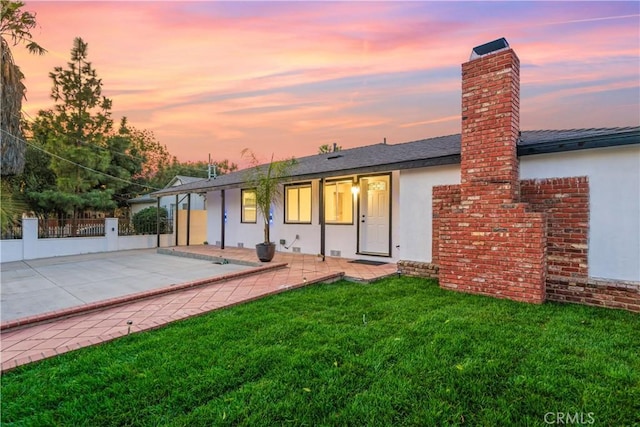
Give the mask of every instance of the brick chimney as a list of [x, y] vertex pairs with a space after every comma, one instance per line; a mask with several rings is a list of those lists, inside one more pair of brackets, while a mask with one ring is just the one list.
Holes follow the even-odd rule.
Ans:
[[482, 202], [511, 203], [518, 198], [519, 164], [516, 149], [516, 144], [519, 133], [519, 60], [514, 51], [505, 47], [495, 52], [490, 53], [462, 65], [462, 101], [461, 188], [463, 201], [469, 196], [474, 197], [480, 192], [486, 196], [490, 194], [493, 197], [484, 197]]
[[519, 203], [519, 164], [517, 156], [517, 141], [519, 134], [519, 59], [503, 38], [474, 48], [471, 60], [462, 65], [462, 113], [461, 168], [460, 203], [443, 212], [440, 221], [439, 257], [441, 286], [448, 289], [538, 303], [543, 302], [545, 297], [546, 246], [546, 223], [544, 213], [529, 212], [526, 203]]

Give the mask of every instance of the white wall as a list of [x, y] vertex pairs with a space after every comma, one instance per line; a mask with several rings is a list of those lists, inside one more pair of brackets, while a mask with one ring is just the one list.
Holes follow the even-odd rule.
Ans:
[[[154, 248], [157, 244], [157, 235], [134, 235], [132, 236], [119, 236], [117, 240], [117, 251], [137, 249]], [[174, 234], [162, 234], [160, 237], [160, 247], [165, 247], [174, 246]]]
[[[225, 245], [228, 247], [237, 247], [240, 242], [247, 248], [251, 248], [263, 241], [263, 225], [262, 220], [259, 215], [257, 223], [241, 223], [241, 189], [229, 189], [225, 191], [225, 205], [227, 216], [225, 227]], [[215, 191], [207, 193], [207, 240], [211, 245], [221, 240], [221, 196], [219, 191]], [[272, 241], [275, 236], [272, 229]]]
[[[270, 231], [271, 240], [277, 244], [277, 251], [293, 252], [293, 247], [299, 247], [301, 253], [315, 254], [319, 252], [320, 230], [318, 216], [318, 198], [317, 194], [318, 182], [312, 182], [312, 224], [284, 224], [283, 206], [279, 205], [273, 208], [273, 219]], [[230, 247], [235, 247], [242, 242], [245, 248], [251, 248], [263, 241], [263, 231], [264, 227], [262, 218], [258, 213], [258, 221], [254, 223], [241, 223], [241, 189], [227, 189], [225, 193], [225, 205], [227, 216], [225, 227], [225, 246]], [[220, 191], [207, 192], [207, 239], [209, 243], [214, 244], [221, 241], [221, 195]], [[286, 241], [285, 245], [278, 244], [282, 238]], [[294, 242], [296, 234], [300, 238]]]
[[0, 240], [0, 262], [8, 262], [19, 261], [23, 260], [23, 239], [12, 239], [10, 240]]
[[[23, 218], [23, 238], [19, 240], [0, 240], [0, 262], [9, 262], [63, 256], [124, 250], [152, 248], [156, 247], [157, 241], [157, 235], [131, 236], [118, 236], [118, 218], [105, 218], [105, 236], [97, 237], [42, 238], [38, 238], [38, 218]], [[161, 235], [160, 246], [164, 247], [172, 245], [174, 235]]]
[[521, 179], [585, 176], [589, 176], [590, 198], [589, 248], [588, 259], [588, 268], [590, 277], [623, 280], [640, 281], [640, 146], [636, 145], [530, 156], [521, 158], [520, 171]]
[[398, 232], [400, 245], [398, 259], [415, 261], [432, 262], [432, 190], [434, 186], [443, 185], [454, 185], [460, 183], [460, 165], [440, 166], [406, 170], [400, 171], [400, 177], [399, 206], [401, 206]]
[[207, 225], [207, 240], [209, 244], [214, 245], [221, 240], [221, 235], [221, 195], [221, 191], [211, 191], [206, 194]]
[[[284, 224], [284, 207], [281, 202], [273, 210], [273, 220], [270, 233], [271, 240], [277, 244], [277, 250], [281, 252], [293, 252], [293, 248], [299, 248], [301, 253], [310, 254], [320, 254], [321, 229], [319, 221], [319, 180], [312, 180], [312, 219], [311, 224]], [[225, 190], [225, 203], [227, 214], [227, 220], [225, 226], [225, 246], [230, 247], [236, 247], [240, 241], [248, 248], [253, 247], [263, 239], [263, 223], [259, 214], [257, 224], [244, 224], [240, 222], [240, 189]], [[325, 228], [325, 255], [330, 256], [332, 250], [340, 251], [341, 256], [347, 258], [363, 258], [378, 259], [378, 257], [370, 257], [357, 255], [357, 210], [354, 202], [354, 223], [349, 225], [339, 225], [327, 224]], [[207, 192], [207, 237], [209, 242], [213, 244], [220, 241], [221, 235], [221, 202], [220, 191]], [[398, 225], [400, 220], [399, 205], [399, 173], [395, 171], [392, 175], [392, 246], [393, 250], [391, 262], [396, 260], [397, 252], [395, 248], [399, 239]], [[278, 244], [281, 239], [285, 240], [285, 245]], [[355, 179], [353, 175], [347, 179]], [[299, 239], [294, 241], [297, 234]]]

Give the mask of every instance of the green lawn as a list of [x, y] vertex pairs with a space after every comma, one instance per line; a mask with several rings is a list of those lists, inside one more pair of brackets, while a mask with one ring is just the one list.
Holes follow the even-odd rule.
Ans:
[[129, 425], [207, 426], [212, 425], [427, 425], [548, 425], [545, 421], [556, 421], [557, 413], [597, 425], [640, 425], [640, 316], [628, 312], [573, 305], [547, 304], [538, 306], [444, 291], [431, 281], [407, 278], [391, 278], [369, 285], [341, 282], [329, 285], [316, 285], [180, 322], [152, 332], [131, 335], [97, 347], [87, 348], [13, 370], [2, 376], [2, 425], [124, 426]]

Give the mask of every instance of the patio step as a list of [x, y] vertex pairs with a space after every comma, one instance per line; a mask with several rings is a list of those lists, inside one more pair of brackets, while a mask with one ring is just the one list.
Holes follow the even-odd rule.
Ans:
[[224, 264], [228, 263], [246, 266], [256, 267], [265, 265], [265, 263], [259, 262], [254, 262], [245, 260], [230, 258], [202, 253], [193, 252], [172, 248], [157, 248], [157, 254], [169, 255], [183, 257], [193, 259], [210, 261], [214, 263]]

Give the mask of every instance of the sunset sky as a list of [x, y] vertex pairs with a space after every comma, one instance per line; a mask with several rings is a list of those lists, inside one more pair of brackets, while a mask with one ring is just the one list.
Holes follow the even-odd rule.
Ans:
[[256, 2], [91, 2], [26, 1], [25, 10], [37, 13], [38, 28], [32, 31], [35, 40], [49, 51], [44, 57], [28, 55], [23, 47], [13, 47], [14, 59], [26, 76], [27, 98], [22, 107], [33, 118], [40, 109], [52, 108], [50, 73], [56, 65], [66, 67], [74, 38], [80, 35], [89, 46], [89, 58], [103, 82], [103, 94], [113, 100], [112, 115], [117, 122], [124, 115], [135, 128], [152, 130], [159, 141], [181, 160], [228, 159], [242, 164], [239, 152], [250, 147], [261, 158], [314, 155], [319, 145], [336, 143], [346, 148], [383, 142], [397, 143], [460, 132], [460, 65], [468, 60], [473, 47], [504, 36], [521, 60], [521, 128], [525, 130], [640, 125], [640, 2], [360, 2]]

